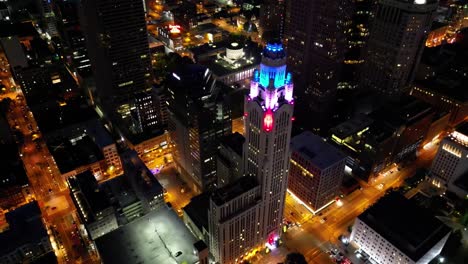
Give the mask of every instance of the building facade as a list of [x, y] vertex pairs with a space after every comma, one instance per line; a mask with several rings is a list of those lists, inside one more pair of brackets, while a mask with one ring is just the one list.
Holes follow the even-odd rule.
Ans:
[[437, 153], [432, 164], [431, 169], [432, 184], [438, 187], [451, 190], [460, 195], [458, 196], [465, 196], [468, 191], [463, 181], [468, 177], [468, 123], [466, 122], [454, 131], [441, 142]]
[[393, 97], [400, 95], [408, 89], [410, 84], [414, 78], [415, 71], [419, 63], [427, 33], [431, 26], [435, 11], [438, 5], [438, 0], [416, 0], [413, 2], [405, 0], [385, 0], [379, 2], [376, 7], [375, 16], [370, 28], [370, 34], [365, 53], [365, 62], [362, 67], [360, 77], [360, 88], [366, 90], [372, 90], [385, 95]]
[[209, 69], [203, 66], [194, 64], [185, 64], [171, 74], [168, 79], [168, 98], [167, 102], [170, 119], [169, 124], [169, 131], [171, 140], [175, 146], [173, 154], [177, 167], [181, 174], [195, 192], [199, 192], [216, 187], [216, 170], [217, 162], [216, 157], [220, 138], [231, 132], [231, 114], [228, 105], [225, 101], [225, 86], [217, 82]]
[[439, 256], [452, 230], [438, 219], [428, 210], [420, 207], [412, 200], [408, 200], [401, 194], [394, 192], [385, 196], [356, 218], [350, 238], [351, 243], [355, 245], [360, 251], [368, 255], [371, 263], [392, 264], [396, 263], [407, 264], [428, 264], [435, 258]]
[[112, 120], [123, 120], [133, 133], [138, 133], [148, 127], [152, 126], [154, 112], [148, 111], [148, 102], [151, 106], [153, 102], [140, 94], [151, 90], [151, 82], [152, 78], [150, 56], [143, 3], [141, 0], [120, 0], [116, 1], [98, 0], [82, 1], [82, 24], [86, 36], [88, 53], [90, 58], [96, 85], [97, 103]]
[[326, 142], [320, 137], [315, 135], [307, 131], [291, 139], [291, 162], [288, 180], [288, 191], [299, 199], [314, 212], [317, 212], [329, 205], [340, 195], [340, 188], [344, 174], [346, 160], [346, 156], [337, 149]]
[[250, 86], [250, 92], [245, 99], [245, 138], [243, 159], [245, 176], [216, 192], [210, 202], [209, 216], [210, 250], [217, 261], [221, 263], [234, 263], [239, 261], [244, 257], [264, 246], [275, 248], [278, 242], [280, 227], [282, 223], [290, 156], [289, 147], [293, 114], [293, 84], [291, 78], [291, 74], [286, 72], [286, 54], [282, 44], [270, 43], [265, 47], [259, 70], [254, 72], [254, 76]]
[[[304, 116], [304, 118], [298, 118], [298, 124], [316, 132], [326, 128], [333, 110], [338, 84], [342, 70], [345, 50], [346, 36], [344, 32], [351, 13], [349, 9], [350, 5], [347, 1], [332, 1], [322, 0], [316, 1], [300, 0], [287, 2], [285, 28], [285, 38], [287, 39], [288, 65], [294, 76], [298, 100], [301, 107], [296, 109], [298, 117]], [[317, 114], [313, 119], [305, 118], [312, 112]], [[303, 119], [308, 121], [300, 124]]]
[[284, 20], [285, 0], [267, 0], [262, 3], [260, 7], [260, 12], [259, 16], [260, 24], [260, 32], [263, 38], [267, 38], [268, 41], [272, 37], [281, 38], [282, 34], [283, 34]]

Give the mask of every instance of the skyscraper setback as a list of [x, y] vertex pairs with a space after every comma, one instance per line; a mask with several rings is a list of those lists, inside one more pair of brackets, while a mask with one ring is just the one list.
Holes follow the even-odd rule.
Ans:
[[419, 63], [427, 32], [430, 28], [433, 19], [433, 15], [438, 5], [438, 0], [387, 0], [378, 2], [374, 18], [370, 28], [370, 35], [365, 53], [365, 62], [362, 67], [360, 85], [362, 89], [375, 91], [388, 96], [395, 97], [403, 93], [408, 87], [413, 79], [416, 67]]
[[293, 112], [293, 85], [290, 73], [286, 73], [286, 54], [282, 44], [272, 43], [266, 45], [259, 71], [255, 71], [250, 87], [250, 91], [245, 100], [245, 122], [244, 167], [245, 176], [233, 183], [215, 192], [210, 200], [209, 215], [210, 251], [219, 263], [233, 263], [244, 254], [252, 251], [259, 246], [275, 247], [277, 241], [279, 237], [279, 229], [282, 222], [290, 155], [289, 149]]
[[141, 0], [84, 0], [82, 4], [83, 10], [82, 22], [86, 35], [88, 50], [95, 78], [97, 95], [99, 104], [111, 119], [124, 120], [133, 132], [140, 132], [145, 128], [154, 124], [155, 111], [148, 111], [148, 107], [138, 107], [138, 102], [151, 103], [150, 82], [152, 77], [148, 41], [143, 3]]

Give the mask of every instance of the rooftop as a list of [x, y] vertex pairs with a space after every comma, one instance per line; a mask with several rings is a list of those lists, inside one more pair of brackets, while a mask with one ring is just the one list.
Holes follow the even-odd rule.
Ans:
[[200, 231], [204, 228], [208, 231], [208, 212], [210, 196], [212, 194], [205, 192], [192, 198], [191, 199], [189, 204], [183, 208], [185, 212], [199, 229]]
[[368, 127], [372, 124], [373, 120], [369, 117], [365, 115], [358, 115], [349, 120], [346, 121], [332, 128], [331, 132], [339, 138], [344, 139], [361, 131]]
[[403, 195], [397, 192], [391, 192], [382, 198], [363, 213], [358, 218], [365, 223], [402, 252], [414, 261], [417, 261], [445, 236], [450, 232], [450, 228], [439, 220], [426, 209], [418, 206], [414, 201], [406, 199]]
[[[136, 263], [162, 263], [167, 264], [194, 263], [198, 261], [198, 256], [194, 255], [194, 244], [199, 240], [194, 237], [174, 211], [166, 207], [162, 207], [130, 223], [99, 238], [95, 242], [103, 263], [119, 264]], [[175, 256], [180, 251], [180, 256]]]
[[392, 127], [397, 128], [403, 125], [409, 125], [420, 120], [428, 115], [433, 113], [431, 106], [427, 103], [413, 97], [403, 97], [400, 101], [382, 106], [378, 109], [370, 114], [372, 119], [382, 121]]
[[69, 172], [81, 166], [88, 165], [100, 161], [104, 159], [103, 155], [100, 149], [92, 139], [88, 136], [85, 136], [82, 138], [73, 142], [66, 138], [59, 138], [49, 139], [47, 142], [48, 147], [59, 169], [62, 174]]
[[154, 177], [152, 173], [138, 156], [137, 151], [128, 151], [122, 155], [123, 159], [123, 165], [126, 177], [127, 177], [132, 185], [135, 189], [137, 196], [145, 199], [150, 202], [153, 198], [163, 194], [163, 188], [159, 181]]
[[26, 244], [33, 243], [39, 244], [44, 237], [49, 237], [41, 219], [41, 212], [36, 201], [34, 201], [7, 213], [5, 217], [9, 225], [9, 229], [0, 234], [0, 256], [9, 253], [18, 248]]
[[65, 105], [60, 106], [59, 104], [49, 105], [45, 107], [37, 108], [33, 110], [34, 116], [42, 133], [45, 134], [62, 129], [78, 124], [87, 122], [94, 119], [97, 119], [98, 117], [95, 111], [81, 98], [77, 98], [76, 100], [71, 100], [67, 101]]
[[215, 204], [219, 206], [227, 202], [252, 189], [259, 186], [256, 178], [251, 176], [245, 176], [230, 184], [224, 187], [216, 190], [211, 197]]
[[448, 138], [452, 141], [467, 148], [468, 146], [468, 122], [464, 122], [455, 129], [455, 131], [450, 134]]
[[100, 191], [98, 186], [97, 181], [91, 171], [86, 171], [82, 173], [68, 179], [70, 190], [81, 205], [81, 209], [85, 216], [90, 221], [92, 221], [94, 215], [106, 209], [111, 206], [110, 202], [108, 198], [104, 192]]
[[243, 135], [237, 132], [224, 136], [221, 140], [221, 144], [231, 149], [237, 154], [240, 156], [242, 156], [243, 150], [243, 145], [245, 141], [245, 139]]
[[99, 186], [100, 189], [108, 193], [110, 197], [114, 197], [121, 208], [123, 208], [136, 202], [139, 200], [134, 191], [130, 183], [125, 175], [121, 175], [110, 180], [106, 181]]
[[1, 22], [0, 25], [0, 37], [7, 37], [12, 36], [25, 37], [34, 36], [38, 35], [38, 34], [33, 25], [32, 22], [28, 21], [30, 22], [17, 23]]
[[300, 153], [301, 156], [312, 163], [315, 166], [322, 170], [327, 168], [341, 161], [347, 157], [343, 153], [320, 137], [316, 135], [309, 131], [305, 131], [291, 139], [291, 151]]

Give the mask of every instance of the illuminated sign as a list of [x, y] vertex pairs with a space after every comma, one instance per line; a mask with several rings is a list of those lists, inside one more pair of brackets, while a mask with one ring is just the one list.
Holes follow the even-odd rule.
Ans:
[[178, 34], [181, 33], [181, 26], [177, 25], [169, 25], [169, 27], [170, 33], [174, 34]]
[[273, 113], [270, 108], [266, 113], [265, 113], [263, 121], [263, 129], [267, 132], [268, 132], [272, 131], [273, 127], [274, 120], [273, 119]]

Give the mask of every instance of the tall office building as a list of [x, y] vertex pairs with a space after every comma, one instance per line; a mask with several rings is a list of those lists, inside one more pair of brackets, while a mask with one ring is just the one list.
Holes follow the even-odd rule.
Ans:
[[259, 246], [274, 247], [278, 240], [280, 226], [282, 222], [289, 164], [289, 149], [293, 112], [293, 84], [291, 78], [291, 74], [286, 72], [286, 54], [282, 45], [270, 43], [266, 45], [259, 71], [255, 71], [250, 87], [250, 91], [245, 100], [245, 121], [244, 166], [245, 176], [221, 189], [214, 192], [210, 202], [209, 214], [210, 251], [219, 263], [234, 263], [250, 252], [257, 250]]
[[[314, 130], [325, 125], [332, 110], [344, 56], [346, 38], [344, 31], [349, 21], [349, 1], [311, 0], [298, 0], [296, 1], [288, 1], [286, 8], [285, 35], [287, 39], [288, 65], [293, 73], [297, 87], [298, 102], [301, 107], [296, 109], [300, 116], [302, 112], [306, 117], [310, 112], [321, 113], [312, 120], [307, 119], [307, 124], [311, 124]], [[300, 122], [306, 118], [299, 118]]]
[[112, 120], [124, 120], [130, 131], [137, 133], [152, 125], [154, 121], [153, 115], [156, 115], [156, 111], [148, 111], [147, 105], [140, 107], [137, 103], [153, 104], [154, 100], [147, 100], [147, 96], [141, 96], [142, 93], [150, 94], [152, 77], [147, 32], [142, 0], [83, 0], [82, 5], [82, 20], [87, 42], [87, 47], [95, 79], [98, 105], [102, 107], [105, 113]]
[[361, 0], [359, 1], [353, 1], [352, 15], [350, 16], [351, 22], [348, 29], [346, 31], [346, 37], [347, 49], [344, 56], [344, 60], [343, 73], [340, 82], [338, 86], [338, 90], [343, 89], [348, 89], [352, 90], [356, 88], [358, 80], [358, 75], [360, 67], [363, 64], [364, 60], [363, 52], [369, 36], [369, 27], [372, 18], [373, 12], [376, 2], [375, 0]]
[[264, 0], [260, 7], [260, 13], [259, 17], [260, 23], [260, 32], [263, 38], [269, 39], [272, 38], [282, 38], [284, 21], [285, 0]]
[[181, 174], [189, 184], [191, 189], [197, 192], [208, 190], [216, 187], [217, 181], [216, 173], [217, 167], [217, 156], [220, 139], [231, 132], [232, 123], [230, 110], [226, 101], [227, 97], [225, 93], [226, 86], [216, 81], [211, 71], [203, 66], [195, 64], [187, 64], [179, 66], [167, 79], [168, 96], [169, 128], [171, 139], [175, 145], [174, 154], [174, 160]]
[[413, 79], [416, 68], [418, 66], [427, 33], [432, 23], [434, 13], [438, 5], [438, 0], [380, 0], [377, 5], [374, 19], [370, 28], [370, 34], [365, 53], [365, 62], [362, 67], [360, 81], [360, 88], [366, 90], [372, 90], [391, 97], [397, 97], [405, 91], [409, 86]]

